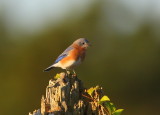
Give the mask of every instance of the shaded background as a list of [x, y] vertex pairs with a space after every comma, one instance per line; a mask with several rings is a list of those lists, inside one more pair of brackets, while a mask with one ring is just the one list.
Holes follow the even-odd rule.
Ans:
[[36, 109], [40, 108], [40, 100], [42, 95], [45, 94], [45, 89], [50, 79], [58, 72], [64, 71], [60, 69], [56, 69], [48, 73], [44, 73], [42, 70], [49, 66], [56, 59], [58, 55], [76, 39], [82, 37], [86, 38], [91, 42], [93, 47], [89, 48], [87, 57], [84, 63], [76, 69], [80, 79], [84, 81], [85, 87], [89, 87], [99, 85], [103, 87], [106, 94], [110, 97], [112, 102], [117, 106], [115, 107], [125, 109], [122, 115], [157, 115], [159, 114], [158, 110], [160, 101], [159, 97], [160, 97], [160, 44], [160, 1], [156, 0], [121, 0], [115, 1], [107, 0], [95, 1], [97, 0], [85, 1], [76, 1], [72, 0], [68, 1], [56, 0], [51, 1], [47, 0], [1, 0], [0, 3], [0, 76], [0, 88], [1, 92], [0, 97], [0, 106], [1, 114], [10, 115], [24, 115]]

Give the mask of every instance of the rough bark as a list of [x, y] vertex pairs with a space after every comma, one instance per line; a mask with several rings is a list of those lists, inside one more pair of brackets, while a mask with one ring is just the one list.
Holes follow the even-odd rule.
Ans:
[[[77, 76], [71, 75], [67, 75], [64, 73], [60, 73], [59, 75], [60, 77], [59, 78], [55, 80], [51, 79], [49, 82], [49, 84], [46, 88], [46, 96], [42, 96], [41, 103], [41, 109], [36, 110], [32, 113], [29, 113], [29, 115], [107, 115], [107, 113], [102, 106], [99, 105], [96, 101], [100, 101], [99, 100], [103, 95], [102, 88], [97, 89], [94, 93], [92, 98], [86, 93], [86, 89], [83, 86], [83, 85], [82, 81], [77, 78]], [[95, 102], [93, 99], [97, 99], [96, 100]]]

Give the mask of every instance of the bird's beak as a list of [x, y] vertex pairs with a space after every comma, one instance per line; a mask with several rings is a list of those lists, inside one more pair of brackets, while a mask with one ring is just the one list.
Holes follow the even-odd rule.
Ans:
[[91, 47], [91, 45], [92, 44], [89, 43], [85, 44], [85, 48]]
[[89, 43], [87, 44], [89, 48], [90, 47], [93, 46]]

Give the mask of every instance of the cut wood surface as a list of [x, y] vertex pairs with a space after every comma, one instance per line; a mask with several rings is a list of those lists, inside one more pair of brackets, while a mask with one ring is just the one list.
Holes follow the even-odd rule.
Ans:
[[56, 75], [56, 79], [52, 79], [49, 81], [49, 85], [46, 88], [46, 95], [44, 96], [42, 96], [41, 103], [41, 108], [32, 112], [33, 113], [29, 113], [29, 115], [109, 115], [107, 110], [97, 102], [104, 96], [103, 93], [102, 88], [99, 88], [93, 92], [92, 97], [87, 93], [87, 89], [85, 88], [84, 87], [82, 81], [77, 78], [79, 77], [72, 75], [73, 74], [68, 75], [64, 73], [61, 73]]

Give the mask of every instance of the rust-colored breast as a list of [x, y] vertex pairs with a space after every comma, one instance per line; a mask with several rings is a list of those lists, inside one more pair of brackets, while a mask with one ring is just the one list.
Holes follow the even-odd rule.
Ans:
[[75, 47], [75, 50], [72, 51], [71, 54], [73, 57], [73, 59], [78, 60], [79, 58], [83, 61], [85, 57], [85, 51], [86, 49], [79, 46]]
[[85, 49], [78, 46], [75, 46], [74, 49], [69, 52], [68, 56], [61, 60], [62, 65], [63, 64], [68, 62], [66, 61], [73, 61], [71, 60], [76, 61], [80, 58], [81, 58], [82, 62], [84, 60], [85, 56]]

